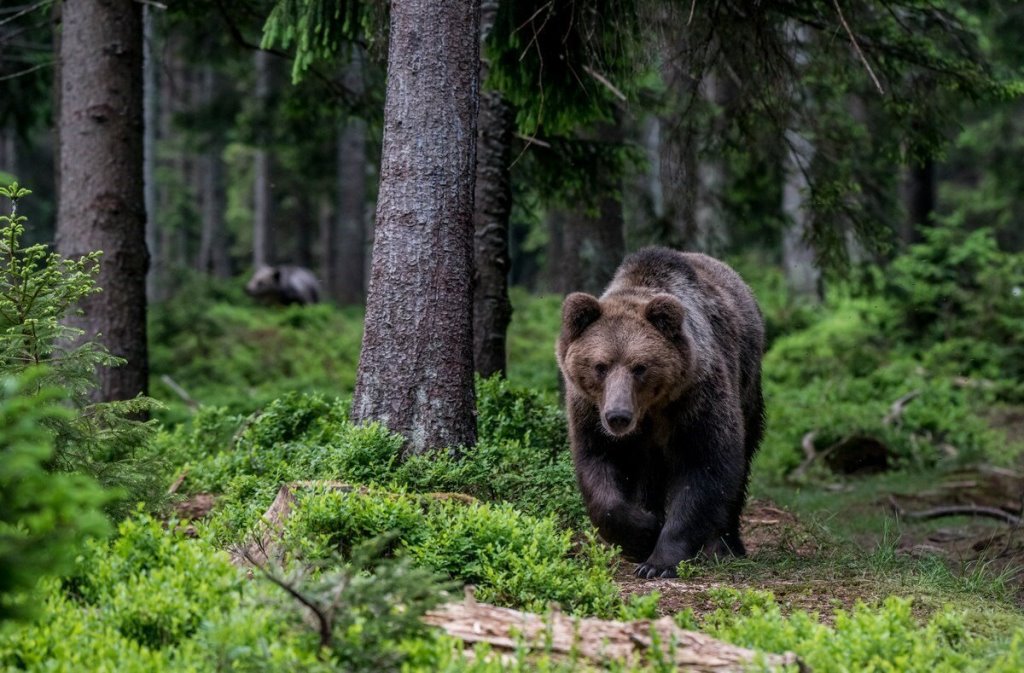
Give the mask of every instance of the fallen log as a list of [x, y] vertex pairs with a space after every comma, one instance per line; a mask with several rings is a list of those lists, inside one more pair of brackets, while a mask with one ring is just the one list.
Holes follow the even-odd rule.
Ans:
[[702, 673], [728, 673], [749, 670], [754, 663], [767, 670], [780, 670], [785, 666], [799, 666], [801, 670], [807, 670], [793, 653], [775, 654], [758, 652], [720, 641], [704, 634], [682, 629], [669, 617], [653, 620], [626, 622], [586, 618], [573, 618], [555, 610], [548, 617], [475, 602], [469, 594], [465, 602], [447, 604], [427, 613], [423, 621], [468, 644], [486, 643], [499, 652], [512, 652], [524, 648], [560, 659], [576, 658], [595, 663], [621, 662], [630, 665], [649, 661], [652, 648], [661, 649], [656, 660], [673, 662], [678, 670]]
[[894, 498], [890, 497], [890, 503], [893, 510], [899, 517], [914, 520], [926, 520], [956, 516], [992, 518], [1017, 527], [1021, 524], [1022, 518], [998, 508], [978, 505], [958, 505], [940, 506], [918, 511], [908, 511], [902, 508]]

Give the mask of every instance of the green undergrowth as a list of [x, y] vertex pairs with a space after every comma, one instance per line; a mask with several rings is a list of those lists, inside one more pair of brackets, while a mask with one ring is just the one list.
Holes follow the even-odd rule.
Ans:
[[[581, 580], [534, 574], [525, 581], [499, 574], [497, 568], [527, 568], [542, 556], [564, 554], [566, 542], [542, 535], [525, 545], [516, 535], [537, 534], [508, 509], [425, 501], [409, 494], [310, 492], [302, 497], [284, 536], [292, 554], [303, 554], [301, 563], [266, 568], [275, 581], [264, 580], [263, 571], [235, 567], [226, 552], [206, 536], [188, 538], [182, 526], [139, 513], [122, 522], [114, 540], [87, 542], [67, 579], [43, 581], [38, 616], [31, 622], [0, 628], [0, 670], [9, 671], [336, 671], [567, 671], [585, 668], [580, 660], [553, 661], [544, 651], [530, 655], [524, 647], [509, 656], [490, 657], [488, 648], [477, 648], [477, 657], [465, 658], [461, 645], [424, 628], [417, 617], [439, 601], [452, 600], [438, 574], [423, 569], [466, 564], [483, 590], [494, 577], [506, 591], [517, 586], [537, 601], [555, 585], [572, 595], [581, 595]], [[708, 590], [710, 608], [699, 616], [687, 608], [672, 615], [678, 625], [764, 652], [793, 652], [813, 671], [1018, 671], [1024, 664], [1024, 637], [1019, 613], [979, 610], [985, 598], [920, 610], [916, 600], [890, 597], [857, 601], [850, 609], [787, 610], [771, 592], [721, 586]], [[608, 662], [597, 670], [668, 671], [664, 655], [653, 655], [631, 666]], [[633, 618], [647, 614], [648, 601], [640, 599], [616, 614]], [[366, 546], [354, 541], [387, 527], [399, 533]], [[326, 627], [294, 598], [295, 593], [329, 617]], [[325, 553], [339, 535], [349, 539], [348, 554]], [[590, 613], [597, 606], [577, 604], [581, 612]], [[490, 600], [510, 599], [479, 591]]]
[[362, 309], [338, 308], [328, 304], [283, 307], [259, 306], [243, 294], [240, 284], [219, 284], [205, 277], [188, 283], [173, 299], [150, 307], [150, 362], [152, 394], [169, 406], [160, 418], [170, 424], [188, 419], [189, 407], [163, 377], [169, 377], [194, 401], [207, 406], [221, 406], [237, 413], [249, 413], [288, 392], [302, 390], [346, 394], [353, 390], [362, 332]]
[[736, 644], [770, 652], [793, 651], [811, 671], [826, 673], [852, 671], [922, 672], [995, 671], [1002, 673], [1021, 670], [1024, 665], [1024, 630], [1020, 629], [986, 638], [975, 630], [967, 613], [953, 606], [944, 607], [922, 622], [914, 613], [912, 601], [891, 597], [874, 606], [859, 602], [850, 610], [835, 610], [827, 625], [813, 612], [800, 611], [784, 614], [771, 592], [722, 588], [711, 592], [715, 610], [698, 621], [687, 611], [676, 615], [677, 623], [685, 627], [698, 627], [710, 634]]
[[478, 444], [457, 457], [445, 452], [412, 457], [400, 463], [397, 458], [402, 439], [377, 424], [358, 426], [348, 422], [346, 401], [320, 394], [288, 393], [254, 414], [244, 417], [224, 408], [202, 408], [190, 423], [158, 435], [151, 448], [187, 474], [181, 493], [211, 492], [225, 495], [227, 505], [234, 503], [262, 512], [282, 484], [298, 480], [329, 479], [355, 484], [400, 488], [415, 492], [457, 492], [483, 500], [508, 502], [530, 515], [554, 515], [563, 526], [579, 525], [584, 519], [582, 503], [575, 486], [563, 413], [550, 398], [495, 378], [478, 382]]

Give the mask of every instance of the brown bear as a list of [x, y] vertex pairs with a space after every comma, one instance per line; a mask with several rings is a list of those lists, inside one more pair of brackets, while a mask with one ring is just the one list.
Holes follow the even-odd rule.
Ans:
[[751, 459], [760, 442], [764, 424], [761, 372], [764, 338], [763, 318], [753, 294], [737, 273], [725, 264], [705, 255], [651, 246], [626, 257], [600, 299], [584, 293], [572, 293], [564, 300], [562, 329], [557, 344], [557, 359], [566, 384], [567, 415], [576, 476], [591, 520], [603, 538], [621, 547], [626, 558], [639, 563], [635, 574], [645, 578], [675, 576], [678, 562], [704, 554], [745, 554], [739, 531]]

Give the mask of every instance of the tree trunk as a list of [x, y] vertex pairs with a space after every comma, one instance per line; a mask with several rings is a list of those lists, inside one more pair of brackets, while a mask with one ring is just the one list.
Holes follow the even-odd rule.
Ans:
[[610, 189], [600, 198], [597, 216], [578, 208], [568, 214], [563, 224], [564, 274], [565, 278], [563, 291], [582, 291], [598, 295], [611, 279], [625, 253], [624, 219], [621, 200], [618, 194]]
[[[226, 202], [222, 146], [218, 138], [211, 138], [198, 160], [201, 211], [200, 216], [201, 227], [198, 260], [198, 267], [200, 271], [221, 279], [229, 278], [231, 274], [225, 218]], [[200, 104], [206, 109], [212, 104], [220, 87], [219, 79], [215, 70], [210, 66], [203, 66], [200, 85]]]
[[53, 141], [56, 155], [53, 162], [54, 178], [54, 193], [59, 200], [61, 181], [61, 172], [59, 155], [61, 143], [61, 126], [59, 118], [62, 102], [62, 65], [61, 61], [62, 47], [62, 2], [53, 2], [51, 8], [50, 19], [55, 61], [53, 68], [52, 94], [54, 115], [57, 119], [53, 126]]
[[298, 206], [298, 212], [294, 215], [295, 245], [294, 263], [308, 269], [314, 269], [314, 249], [315, 233], [319, 225], [318, 214], [314, 209], [313, 202], [308, 194], [302, 194], [297, 198]]
[[[261, 129], [262, 139], [254, 153], [253, 224], [253, 264], [254, 268], [273, 263], [272, 248], [272, 214], [271, 157], [267, 147], [268, 129]], [[254, 64], [256, 72], [256, 81], [255, 94], [260, 109], [264, 110], [268, 104], [270, 92], [270, 53], [259, 49], [254, 56]]]
[[[714, 256], [722, 256], [728, 243], [728, 237], [720, 203], [726, 184], [726, 171], [721, 151], [701, 152], [695, 148], [695, 210], [693, 218], [694, 234], [692, 249]], [[701, 86], [701, 94], [704, 101], [713, 107], [711, 129], [712, 136], [721, 137], [725, 132], [721, 111], [728, 103], [728, 89], [726, 79], [711, 70], [705, 74]]]
[[936, 203], [936, 189], [935, 163], [933, 159], [929, 158], [921, 162], [913, 164], [908, 171], [904, 185], [904, 196], [906, 207], [907, 217], [902, 228], [901, 235], [904, 244], [912, 244], [924, 241], [922, 232], [932, 224], [931, 219]]
[[557, 294], [565, 294], [571, 291], [565, 270], [566, 257], [565, 232], [568, 215], [561, 207], [550, 207], [545, 214], [544, 223], [548, 233], [548, 239], [545, 254], [544, 283], [547, 291]]
[[478, 0], [392, 0], [390, 16], [390, 34], [380, 192], [364, 335], [351, 414], [356, 422], [378, 421], [407, 438], [404, 454], [471, 445], [476, 442], [472, 322], [473, 197], [479, 73]]
[[[331, 243], [333, 262], [330, 273], [331, 279], [327, 284], [335, 300], [341, 305], [356, 305], [365, 302], [366, 272], [366, 226], [367, 158], [366, 154], [367, 128], [365, 121], [350, 114], [339, 129], [337, 153], [338, 187], [337, 196], [337, 232]], [[361, 96], [364, 90], [362, 53], [359, 47], [353, 47], [351, 60], [346, 69], [343, 78], [346, 89], [356, 96]]]
[[131, 0], [83, 0], [63, 3], [63, 25], [61, 45], [60, 176], [57, 246], [60, 253], [73, 259], [94, 250], [104, 251], [97, 283], [104, 291], [81, 302], [84, 314], [69, 321], [84, 330], [87, 338], [98, 337], [114, 355], [127, 359], [125, 366], [100, 369], [100, 400], [129, 399], [147, 391], [146, 284], [148, 257], [145, 241], [145, 209], [143, 189], [143, 140], [142, 5]]
[[[508, 293], [508, 279], [510, 267], [509, 242], [509, 224], [512, 202], [511, 174], [511, 144], [515, 120], [513, 108], [496, 90], [482, 94], [479, 106], [476, 175], [475, 181], [474, 246], [475, 275], [473, 313], [474, 327], [474, 361], [476, 371], [483, 377], [506, 373], [506, 342], [508, 326], [511, 320], [512, 308]], [[481, 44], [485, 40], [493, 23], [498, 4], [496, 0], [486, 0], [481, 7]], [[486, 78], [486, 62], [481, 59], [481, 82]]]
[[[143, 10], [144, 23], [143, 34], [143, 127], [144, 131], [143, 144], [144, 161], [143, 168], [144, 198], [146, 217], [146, 227], [145, 240], [152, 259], [159, 259], [157, 221], [156, 217], [157, 187], [155, 179], [158, 100], [159, 96], [155, 41], [156, 37], [154, 9], [151, 5], [144, 5]], [[152, 302], [157, 298], [159, 280], [155, 266], [150, 266], [147, 275], [146, 291], [148, 301]]]
[[[798, 296], [820, 301], [820, 272], [817, 266], [814, 251], [808, 242], [812, 215], [808, 203], [809, 183], [808, 176], [815, 154], [814, 143], [796, 127], [795, 120], [792, 127], [785, 131], [786, 156], [784, 162], [784, 181], [782, 197], [782, 212], [788, 223], [783, 233], [782, 248], [784, 270], [789, 288]], [[787, 32], [792, 42], [790, 49], [795, 68], [803, 69], [808, 61], [806, 46], [809, 37], [808, 29], [792, 23], [787, 25]]]
[[336, 299], [332, 289], [332, 267], [336, 265], [336, 253], [334, 240], [336, 233], [334, 212], [330, 197], [322, 193], [317, 200], [317, 222], [319, 253], [319, 276], [321, 284], [328, 296], [332, 299]]
[[811, 215], [807, 201], [809, 183], [807, 176], [814, 153], [814, 146], [812, 142], [795, 130], [786, 130], [786, 138], [788, 147], [785, 164], [782, 211], [788, 222], [783, 235], [783, 263], [788, 285], [794, 293], [805, 298], [820, 299], [820, 273], [816, 265], [815, 253], [807, 241]]

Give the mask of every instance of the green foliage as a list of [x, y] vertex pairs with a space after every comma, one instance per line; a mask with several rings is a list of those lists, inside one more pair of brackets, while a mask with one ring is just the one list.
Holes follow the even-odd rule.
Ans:
[[896, 259], [885, 275], [885, 292], [892, 297], [897, 319], [891, 321], [893, 337], [928, 349], [923, 358], [928, 368], [953, 375], [977, 376], [989, 379], [1021, 380], [1024, 376], [1024, 254], [1013, 254], [1001, 251], [990, 229], [966, 230], [959, 221], [954, 219], [924, 230], [925, 242], [910, 247], [906, 254]]
[[36, 623], [0, 634], [0, 666], [29, 671], [64, 670], [71, 664], [78, 670], [154, 671], [221, 670], [258, 671], [305, 670], [329, 670], [317, 658], [316, 640], [299, 625], [298, 619], [283, 619], [280, 611], [272, 608], [267, 592], [273, 588], [263, 583], [247, 581], [242, 572], [231, 564], [226, 553], [184, 536], [181, 530], [143, 515], [121, 522], [118, 537], [109, 544], [91, 543], [83, 554], [75, 579], [63, 586], [55, 581], [46, 584], [47, 597]]
[[151, 365], [153, 394], [165, 400], [171, 408], [164, 418], [168, 421], [184, 421], [189, 411], [160, 378], [166, 374], [203, 405], [228, 407], [233, 413], [248, 413], [292, 390], [346, 392], [353, 390], [362, 332], [362, 311], [355, 308], [338, 309], [326, 304], [278, 308], [257, 306], [243, 294], [239, 284], [223, 285], [198, 278], [193, 278], [173, 300], [151, 307]]
[[[34, 603], [31, 593], [37, 580], [43, 575], [59, 575], [69, 570], [84, 540], [106, 533], [107, 523], [100, 509], [107, 499], [92, 479], [78, 474], [51, 474], [46, 467], [53, 458], [53, 436], [44, 428], [52, 421], [66, 419], [71, 413], [60, 404], [64, 397], [63, 391], [50, 387], [40, 388], [29, 374], [19, 378], [0, 378], [0, 620], [30, 612]], [[41, 370], [33, 373], [41, 379]]]
[[875, 608], [859, 602], [851, 611], [840, 610], [835, 613], [833, 627], [822, 623], [817, 616], [799, 610], [785, 617], [770, 592], [723, 589], [714, 592], [713, 600], [720, 606], [704, 620], [703, 627], [711, 634], [737, 644], [771, 652], [791, 651], [799, 655], [810, 670], [828, 672], [853, 671], [888, 671], [893, 673], [939, 671], [1010, 671], [1021, 664], [1021, 641], [1024, 631], [1014, 634], [1008, 648], [992, 647], [998, 643], [986, 642], [974, 636], [963, 614], [952, 608], [946, 608], [937, 612], [922, 625], [912, 612], [911, 601], [891, 597]]
[[477, 596], [486, 601], [533, 610], [543, 610], [549, 601], [557, 601], [573, 613], [611, 615], [619, 607], [619, 599], [610, 575], [614, 553], [591, 537], [574, 549], [571, 531], [559, 528], [553, 517], [539, 518], [523, 514], [508, 504], [463, 503], [452, 499], [370, 489], [366, 492], [312, 491], [301, 493], [286, 525], [287, 537], [307, 558], [323, 548], [348, 547], [389, 532], [394, 533], [395, 550], [421, 565], [461, 582], [477, 585]]
[[554, 356], [555, 343], [561, 326], [561, 309], [562, 297], [556, 295], [530, 296], [520, 288], [512, 287], [509, 292], [513, 307], [513, 318], [508, 330], [508, 378], [514, 384], [537, 391], [555, 393], [559, 390], [560, 376]]
[[0, 187], [0, 195], [11, 200], [11, 215], [0, 215], [0, 373], [16, 374], [43, 363], [47, 364], [48, 374], [36, 382], [40, 385], [58, 385], [67, 389], [80, 406], [84, 405], [95, 386], [94, 371], [97, 366], [116, 366], [123, 361], [109, 354], [98, 342], [88, 340], [72, 350], [62, 345], [79, 340], [84, 332], [61, 322], [83, 298], [102, 291], [95, 284], [101, 252], [92, 252], [77, 260], [68, 260], [40, 244], [23, 247], [26, 218], [17, 214], [18, 201], [31, 193], [14, 183], [7, 187]]
[[65, 321], [78, 310], [75, 305], [84, 298], [101, 290], [94, 285], [101, 253], [94, 252], [70, 261], [40, 245], [24, 246], [25, 218], [17, 214], [17, 203], [30, 193], [16, 184], [0, 189], [0, 195], [12, 201], [11, 215], [0, 216], [0, 376], [35, 371], [29, 381], [39, 391], [50, 386], [64, 390], [76, 413], [46, 417], [45, 424], [54, 434], [54, 454], [47, 464], [52, 469], [88, 473], [106, 487], [119, 489], [125, 500], [108, 502], [109, 509], [122, 513], [136, 501], [157, 502], [161, 490], [154, 485], [159, 478], [155, 473], [157, 458], [142, 461], [139, 451], [153, 431], [152, 425], [134, 419], [155, 407], [151, 399], [141, 398], [121, 402], [91, 403], [90, 397], [97, 387], [95, 368], [121, 365], [122, 360], [111, 355], [102, 345]]
[[319, 61], [328, 61], [336, 59], [344, 44], [354, 42], [359, 39], [380, 40], [385, 36], [387, 23], [383, 6], [372, 2], [309, 0], [302, 2], [295, 0], [276, 0], [265, 22], [262, 46], [267, 48], [279, 45], [285, 48], [295, 47], [295, 57], [292, 68], [292, 80], [297, 83], [312, 65]]
[[334, 479], [356, 484], [396, 485], [420, 492], [446, 491], [464, 493], [481, 499], [510, 501], [524, 512], [537, 515], [553, 514], [566, 524], [576, 525], [586, 520], [566, 444], [567, 431], [561, 410], [545, 397], [495, 378], [478, 382], [479, 443], [457, 457], [446, 452], [410, 457], [401, 465], [397, 460], [401, 438], [378, 425], [356, 426], [347, 421], [347, 404], [320, 394], [287, 394], [245, 420], [222, 408], [201, 408], [191, 425], [158, 435], [151, 450], [190, 470], [184, 486], [187, 492], [228, 492], [227, 509], [234, 509], [238, 523], [269, 503], [280, 484], [305, 479]]

